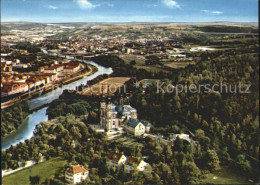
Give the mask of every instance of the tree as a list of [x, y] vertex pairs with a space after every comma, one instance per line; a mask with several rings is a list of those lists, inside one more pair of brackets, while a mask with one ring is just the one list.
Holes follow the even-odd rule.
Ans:
[[236, 165], [241, 168], [242, 171], [248, 173], [252, 171], [252, 168], [249, 161], [245, 159], [245, 156], [241, 154], [240, 154], [238, 155], [237, 156], [236, 161]]
[[174, 142], [174, 151], [179, 151], [179, 152], [183, 151], [184, 146], [183, 141], [183, 140], [178, 137], [177, 137], [175, 141]]
[[218, 168], [219, 168], [219, 159], [217, 153], [216, 154], [215, 150], [207, 150], [207, 152], [204, 157], [204, 160], [206, 164], [206, 167], [210, 170], [214, 170]]
[[231, 159], [230, 156], [228, 152], [228, 148], [227, 147], [223, 147], [220, 151], [220, 160], [226, 162], [224, 163], [228, 163]]
[[130, 65], [133, 65], [131, 66], [136, 65], [136, 61], [134, 60], [133, 59], [130, 63]]
[[180, 175], [176, 168], [174, 167], [172, 170], [171, 178], [169, 183], [172, 184], [177, 184], [175, 185], [181, 184], [180, 179]]
[[166, 145], [163, 150], [163, 154], [165, 155], [167, 159], [171, 158], [171, 157], [173, 153], [172, 154], [172, 150], [170, 146], [171, 145]]
[[194, 162], [189, 162], [185, 163], [182, 167], [182, 173], [180, 173], [182, 177], [182, 184], [197, 184], [201, 181], [199, 181], [200, 171], [199, 169]]
[[32, 185], [38, 185], [40, 181], [40, 177], [38, 175], [36, 176], [31, 176], [29, 177], [30, 183]]

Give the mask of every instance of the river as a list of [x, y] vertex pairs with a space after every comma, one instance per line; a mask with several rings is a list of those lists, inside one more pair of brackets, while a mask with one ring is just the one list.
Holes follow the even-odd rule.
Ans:
[[[53, 100], [58, 99], [61, 94], [62, 94], [63, 90], [68, 89], [75, 90], [77, 86], [81, 85], [82, 84], [86, 85], [87, 82], [95, 78], [100, 75], [106, 74], [110, 74], [113, 72], [112, 68], [106, 68], [95, 63], [91, 61], [81, 60], [79, 60], [87, 64], [90, 64], [96, 66], [98, 70], [93, 74], [89, 76], [83, 77], [83, 78], [65, 85], [49, 92], [43, 95], [27, 101], [29, 105], [30, 110], [32, 110], [52, 102]], [[48, 117], [46, 113], [47, 107], [43, 107], [29, 115], [25, 122], [22, 124], [16, 132], [1, 140], [1, 149], [3, 150], [7, 149], [12, 146], [10, 145], [15, 145], [26, 140], [31, 138], [36, 125], [44, 121], [48, 121]], [[53, 55], [58, 55], [65, 58], [66, 56], [57, 54], [50, 53], [48, 54]], [[48, 53], [46, 50], [41, 50], [45, 53]], [[67, 57], [72, 59], [72, 57], [68, 56]]]

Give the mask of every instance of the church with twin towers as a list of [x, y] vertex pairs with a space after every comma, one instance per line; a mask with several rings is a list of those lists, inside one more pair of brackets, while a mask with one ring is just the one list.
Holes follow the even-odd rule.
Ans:
[[137, 110], [135, 108], [131, 107], [129, 103], [128, 102], [124, 102], [124, 99], [121, 95], [120, 100], [118, 105], [117, 105], [111, 102], [111, 99], [108, 95], [105, 99], [103, 92], [102, 94], [102, 99], [100, 103], [100, 127], [106, 130], [107, 131], [113, 130], [113, 131], [117, 130], [121, 130], [123, 129], [129, 133], [134, 135], [137, 136], [143, 135], [145, 133], [149, 133], [152, 125], [148, 122], [143, 120], [142, 121], [138, 120]]

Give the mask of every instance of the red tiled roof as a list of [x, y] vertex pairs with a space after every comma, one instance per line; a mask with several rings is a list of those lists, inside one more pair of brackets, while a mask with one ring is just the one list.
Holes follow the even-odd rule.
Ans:
[[67, 66], [63, 69], [73, 69], [77, 67], [78, 66]]
[[53, 70], [58, 68], [54, 66], [47, 66], [49, 67], [45, 68], [45, 70]]
[[118, 162], [122, 156], [124, 154], [116, 153], [113, 152], [111, 153], [107, 156], [107, 159], [112, 160]]
[[14, 90], [21, 89], [27, 86], [29, 84], [25, 83], [11, 83], [11, 84], [7, 82], [7, 83], [5, 82], [1, 83], [5, 86], [1, 87], [1, 91], [4, 92], [10, 92]]
[[71, 61], [66, 65], [73, 66], [78, 66], [79, 64], [79, 62], [77, 61]]
[[88, 170], [87, 170], [83, 167], [79, 165], [75, 166], [73, 166], [68, 169], [67, 172], [74, 174], [76, 174], [84, 172], [88, 172]]
[[139, 164], [141, 160], [138, 159], [133, 157], [128, 157], [125, 163], [127, 165]]

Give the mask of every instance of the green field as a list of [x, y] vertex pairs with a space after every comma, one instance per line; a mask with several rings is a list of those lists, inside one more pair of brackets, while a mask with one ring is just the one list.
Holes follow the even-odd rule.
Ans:
[[158, 65], [146, 65], [145, 62], [145, 56], [139, 55], [134, 55], [131, 54], [127, 55], [120, 55], [119, 57], [123, 59], [124, 60], [126, 64], [130, 64], [130, 62], [134, 60], [137, 63], [134, 66], [134, 68], [139, 69], [144, 69], [148, 71], [148, 72], [152, 72], [157, 73], [161, 71], [162, 72], [169, 73], [169, 70], [167, 70], [163, 69], [160, 65], [156, 64]]
[[143, 147], [143, 144], [138, 142], [133, 138], [128, 137], [124, 136], [122, 136], [118, 138], [117, 137], [116, 142], [117, 142], [123, 145], [123, 146], [132, 147], [132, 148], [138, 146]]
[[250, 184], [250, 183], [246, 177], [242, 174], [239, 174], [232, 171], [226, 168], [222, 167], [223, 168], [213, 173], [211, 173], [207, 174], [205, 179], [202, 182], [202, 184], [237, 184]]
[[133, 55], [129, 54], [127, 55], [119, 55], [121, 56], [118, 56], [124, 60], [126, 64], [130, 64], [130, 62], [134, 60], [136, 63], [134, 66], [145, 66], [145, 57], [141, 55]]
[[2, 184], [5, 185], [29, 185], [30, 183], [29, 177], [38, 175], [40, 178], [40, 183], [45, 181], [48, 178], [53, 178], [56, 172], [60, 171], [64, 166], [66, 163], [67, 162], [63, 159], [59, 157], [55, 158], [53, 158], [44, 162], [22, 170], [10, 175], [6, 176], [3, 178], [2, 179]]
[[170, 63], [166, 63], [165, 66], [176, 69], [183, 68], [184, 68], [190, 64], [192, 65], [196, 64], [193, 62], [174, 62]]

